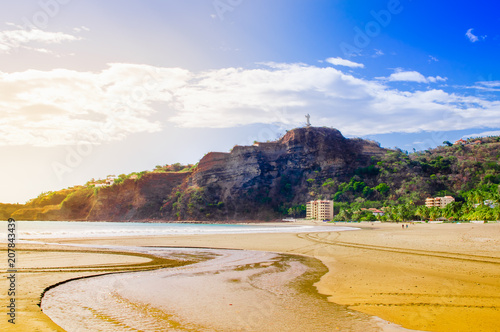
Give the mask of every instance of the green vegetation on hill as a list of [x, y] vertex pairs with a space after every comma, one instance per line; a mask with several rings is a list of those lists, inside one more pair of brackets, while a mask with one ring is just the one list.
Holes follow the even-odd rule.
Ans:
[[[333, 199], [336, 203], [336, 220], [354, 220], [375, 217], [369, 212], [361, 213], [361, 208], [387, 208], [386, 215], [382, 220], [436, 219], [441, 217], [450, 220], [500, 220], [499, 208], [494, 206], [499, 204], [500, 160], [500, 137], [487, 137], [468, 141], [476, 144], [441, 146], [430, 150], [410, 154], [400, 150], [390, 150], [382, 158], [372, 158], [372, 165], [357, 169], [349, 181], [332, 184], [331, 179], [325, 180], [319, 193], [320, 198]], [[457, 200], [444, 209], [435, 208], [429, 209], [424, 206], [425, 198], [452, 195]], [[490, 204], [483, 204], [487, 200]]]
[[163, 166], [159, 165], [155, 166], [154, 172], [187, 172], [191, 171], [195, 169], [196, 165], [191, 164], [185, 165], [183, 165], [179, 163], [175, 163], [175, 164], [168, 165], [168, 164]]
[[[113, 184], [102, 187], [95, 186], [98, 184], [105, 185], [107, 180], [103, 179], [98, 180], [92, 179], [82, 186], [76, 186], [69, 188], [56, 191], [43, 192], [37, 197], [30, 200], [24, 204], [0, 204], [0, 219], [5, 220], [11, 217], [20, 220], [88, 220], [88, 216], [91, 210], [96, 206], [96, 202], [112, 193], [129, 190], [125, 185], [125, 180], [130, 184], [141, 180], [144, 175], [162, 173], [179, 173], [190, 172], [196, 165], [182, 165], [177, 163], [172, 165], [158, 166], [152, 171], [135, 172], [128, 174], [123, 174], [116, 176], [108, 175], [114, 179]], [[148, 202], [140, 208], [145, 211], [151, 203]], [[131, 202], [124, 202], [128, 206], [132, 208]], [[151, 214], [148, 210], [145, 215]]]
[[6, 220], [11, 217], [14, 212], [22, 208], [24, 206], [20, 204], [6, 204], [0, 203], [0, 220]]

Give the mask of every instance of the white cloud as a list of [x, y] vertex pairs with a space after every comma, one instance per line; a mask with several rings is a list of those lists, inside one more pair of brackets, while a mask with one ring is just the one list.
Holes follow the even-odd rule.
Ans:
[[191, 75], [188, 71], [176, 68], [158, 68], [145, 65], [111, 64], [108, 68], [100, 72], [83, 72], [61, 69], [46, 71], [31, 70], [13, 73], [0, 73], [0, 132], [4, 134], [0, 138], [0, 145], [24, 145], [49, 146], [90, 142], [97, 143], [121, 139], [132, 133], [160, 131], [160, 123], [148, 119], [156, 110], [150, 105], [154, 102], [172, 102], [172, 92], [182, 87]]
[[500, 130], [497, 130], [493, 131], [487, 131], [479, 133], [472, 134], [466, 135], [462, 137], [463, 139], [470, 138], [482, 137], [493, 136], [500, 136]]
[[397, 69], [395, 73], [391, 74], [388, 78], [379, 78], [379, 79], [391, 81], [402, 81], [406, 82], [427, 83], [435, 83], [440, 81], [444, 82], [448, 79], [440, 76], [433, 77], [431, 76], [426, 77], [420, 73], [416, 71], [404, 71], [401, 69]]
[[390, 75], [388, 78], [389, 81], [406, 81], [410, 82], [427, 83], [427, 79], [421, 73], [414, 71], [399, 71]]
[[83, 31], [87, 31], [87, 32], [91, 30], [89, 28], [85, 26], [80, 26], [82, 27], [77, 27], [73, 28], [73, 32], [74, 31], [78, 33]]
[[280, 122], [292, 126], [301, 124], [304, 114], [311, 113], [313, 125], [335, 126], [347, 135], [363, 135], [396, 132], [409, 132], [462, 129], [471, 126], [499, 124], [500, 120], [494, 117], [500, 115], [500, 102], [492, 102], [473, 97], [462, 96], [435, 89], [411, 92], [392, 89], [380, 82], [355, 78], [336, 69], [294, 64], [283, 64], [270, 68], [246, 70], [241, 68], [229, 68], [204, 72], [196, 76], [196, 84], [189, 84], [174, 96], [178, 102], [176, 115], [169, 119], [181, 127], [208, 127], [219, 128], [258, 123], [273, 124]]
[[480, 39], [472, 33], [473, 29], [472, 28], [468, 30], [467, 30], [466, 34], [465, 34], [470, 41], [473, 42], [473, 43], [478, 41]]
[[489, 128], [500, 128], [500, 101], [451, 93], [438, 89], [422, 89], [404, 91], [392, 88], [384, 81], [357, 78], [332, 67], [323, 67], [301, 64], [270, 63], [255, 69], [237, 68], [224, 68], [194, 73], [180, 68], [161, 68], [144, 65], [114, 64], [99, 72], [82, 72], [60, 69], [45, 72], [32, 70], [14, 73], [0, 73], [0, 145], [28, 144], [49, 146], [97, 140], [102, 141], [120, 140], [134, 133], [161, 131], [161, 123], [153, 119], [171, 122], [180, 127], [199, 128], [224, 128], [255, 124], [271, 124], [292, 127], [302, 125], [305, 113], [311, 114], [311, 123], [316, 126], [331, 126], [339, 129], [346, 135], [364, 135], [397, 132], [442, 131], [482, 127]]
[[429, 62], [435, 61], [433, 62], [440, 62], [438, 61], [440, 60], [435, 57], [431, 55], [429, 55]]
[[60, 32], [50, 32], [38, 29], [24, 29], [11, 23], [7, 25], [15, 26], [17, 30], [8, 30], [0, 31], [0, 52], [8, 53], [14, 49], [22, 48], [45, 53], [46, 49], [32, 46], [35, 44], [43, 44], [47, 45], [54, 44], [60, 44], [64, 42], [75, 41], [82, 38]]
[[373, 57], [377, 57], [381, 56], [385, 54], [382, 50], [376, 49], [375, 48], [375, 53], [371, 56]]
[[440, 81], [443, 82], [447, 80], [447, 78], [444, 78], [440, 76], [432, 77], [433, 76], [428, 76], [427, 78], [428, 82], [430, 82], [435, 83]]
[[497, 87], [500, 88], [500, 81], [480, 81], [476, 83], [486, 87], [493, 88]]
[[478, 81], [474, 86], [470, 86], [464, 87], [470, 89], [474, 89], [492, 92], [500, 92], [500, 81]]
[[469, 28], [465, 34], [465, 36], [473, 43], [480, 41], [478, 40], [483, 40], [487, 38], [487, 35], [484, 35], [479, 37], [475, 35], [472, 33], [473, 29], [474, 28]]
[[364, 64], [358, 63], [338, 57], [335, 58], [331, 57], [332, 58], [327, 58], [325, 61], [333, 65], [350, 67], [353, 68], [364, 68]]

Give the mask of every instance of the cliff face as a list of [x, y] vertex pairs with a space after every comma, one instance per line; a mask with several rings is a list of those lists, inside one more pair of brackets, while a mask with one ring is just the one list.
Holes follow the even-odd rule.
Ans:
[[91, 208], [87, 216], [86, 220], [103, 220], [120, 221], [150, 219], [151, 218], [156, 219], [161, 217], [160, 211], [163, 203], [163, 200], [171, 194], [173, 188], [184, 182], [191, 173], [152, 173], [146, 174], [136, 181], [128, 179], [119, 185], [101, 188], [95, 196], [95, 202]]
[[353, 140], [345, 139], [338, 130], [325, 128], [300, 128], [289, 132], [277, 142], [267, 143], [257, 143], [253, 146], [235, 146], [230, 153], [209, 153], [200, 161], [197, 169], [193, 175], [193, 184], [203, 187], [216, 183], [224, 189], [224, 197], [228, 197], [231, 192], [246, 189], [260, 185], [272, 184], [278, 179], [289, 176], [307, 180], [304, 176], [315, 171], [319, 171], [335, 176], [341, 176], [360, 166], [369, 163], [371, 156], [383, 155], [385, 150], [380, 148], [376, 143], [363, 140]]
[[211, 152], [201, 159], [194, 172], [148, 173], [135, 180], [128, 179], [119, 184], [97, 189], [80, 189], [74, 192], [61, 193], [44, 201], [51, 203], [34, 202], [15, 212], [13, 216], [20, 219], [59, 220], [99, 220], [118, 221], [152, 219], [183, 220], [220, 220], [271, 219], [279, 217], [280, 210], [297, 204], [301, 204], [321, 194], [320, 184], [330, 177], [342, 182], [349, 178], [357, 168], [369, 165], [373, 156], [382, 156], [385, 152], [377, 143], [359, 139], [347, 139], [336, 129], [311, 127], [291, 130], [278, 141], [267, 143], [257, 143], [252, 146], [235, 146], [230, 153]]
[[[311, 128], [295, 128], [277, 141], [268, 143], [257, 143], [252, 146], [235, 146], [230, 153], [210, 153], [200, 160], [198, 167], [190, 178], [190, 186], [205, 188], [205, 198], [212, 203], [223, 202], [225, 208], [217, 215], [231, 219], [268, 219], [276, 216], [277, 207], [287, 205], [303, 204], [312, 198], [311, 189], [313, 182], [319, 182], [328, 178], [346, 179], [351, 176], [354, 170], [369, 165], [372, 156], [382, 156], [385, 152], [377, 143], [358, 139], [345, 139], [338, 130], [327, 128]], [[191, 217], [203, 218], [203, 214], [195, 214]]]

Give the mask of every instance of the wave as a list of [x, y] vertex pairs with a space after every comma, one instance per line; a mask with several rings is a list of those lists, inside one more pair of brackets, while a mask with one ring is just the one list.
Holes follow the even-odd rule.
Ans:
[[[101, 237], [147, 236], [189, 235], [204, 234], [230, 234], [275, 233], [324, 232], [353, 230], [357, 228], [334, 226], [292, 225], [269, 226], [251, 225], [217, 224], [187, 224], [161, 223], [155, 224], [133, 223], [95, 222], [61, 222], [39, 221], [18, 221], [17, 237], [22, 240], [56, 238], [78, 238]], [[7, 226], [0, 228], [0, 234], [5, 233]]]

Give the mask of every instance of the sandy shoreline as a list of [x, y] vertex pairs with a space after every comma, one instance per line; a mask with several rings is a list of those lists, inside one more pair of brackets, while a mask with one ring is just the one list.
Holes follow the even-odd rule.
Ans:
[[[368, 314], [377, 316], [410, 329], [433, 331], [456, 331], [460, 330], [495, 331], [500, 317], [500, 230], [500, 224], [422, 224], [410, 225], [408, 229], [401, 229], [401, 225], [391, 224], [362, 224], [363, 230], [347, 232], [287, 234], [244, 234], [173, 236], [138, 238], [108, 238], [71, 240], [65, 239], [58, 242], [119, 245], [151, 246], [206, 247], [257, 250], [304, 255], [319, 259], [330, 269], [316, 285], [321, 293], [329, 296], [329, 300]], [[152, 257], [123, 255], [116, 253], [99, 253], [99, 263], [95, 258], [96, 253], [88, 250], [73, 248], [63, 256], [58, 253], [63, 248], [44, 245], [18, 245], [27, 251], [18, 253], [20, 264], [25, 270], [18, 274], [18, 308], [16, 329], [6, 324], [6, 319], [0, 324], [2, 330], [61, 331], [58, 327], [45, 316], [36, 305], [44, 288], [67, 279], [101, 273], [105, 270], [117, 270], [129, 268], [146, 268], [160, 262], [151, 263]], [[7, 298], [5, 292], [1, 298], [2, 303], [6, 303]], [[47, 254], [38, 252], [34, 249], [47, 249]], [[357, 227], [361, 224], [351, 224]]]

